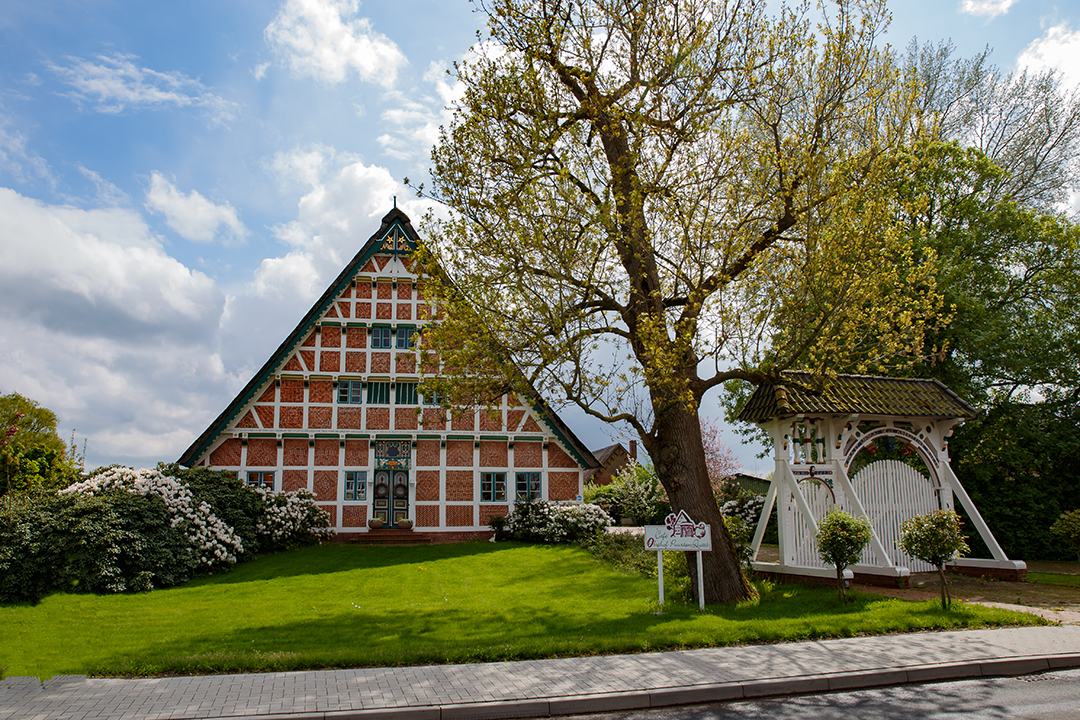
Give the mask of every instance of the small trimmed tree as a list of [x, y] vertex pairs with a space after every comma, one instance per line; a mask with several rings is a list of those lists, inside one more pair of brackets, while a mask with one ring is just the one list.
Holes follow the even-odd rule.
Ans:
[[829, 511], [818, 527], [816, 537], [819, 555], [824, 562], [834, 565], [836, 569], [838, 596], [842, 603], [846, 603], [846, 594], [843, 578], [843, 570], [858, 560], [863, 550], [869, 543], [872, 537], [872, 527], [869, 519], [862, 517], [857, 518], [842, 509], [836, 508]]
[[1067, 542], [1071, 544], [1076, 551], [1080, 560], [1080, 509], [1076, 509], [1062, 514], [1050, 528], [1051, 532], [1061, 537]]
[[941, 585], [941, 601], [943, 610], [951, 608], [951, 598], [944, 570], [944, 564], [971, 551], [961, 530], [962, 522], [957, 513], [952, 510], [939, 510], [911, 518], [902, 524], [899, 545], [905, 554], [937, 566]]

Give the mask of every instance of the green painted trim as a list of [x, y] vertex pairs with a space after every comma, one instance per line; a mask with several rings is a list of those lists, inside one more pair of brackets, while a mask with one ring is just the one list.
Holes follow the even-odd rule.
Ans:
[[247, 433], [247, 438], [277, 438], [277, 433]]
[[[569, 441], [562, 431], [559, 423], [551, 422], [547, 422], [551, 430], [552, 430], [563, 449], [568, 451], [571, 455], [579, 464], [579, 471], [590, 467], [589, 463], [577, 450], [574, 444]], [[533, 404], [532, 408], [542, 418], [547, 419], [548, 414], [545, 408], [538, 404]]]
[[306, 433], [283, 433], [281, 438], [293, 438], [308, 439], [309, 435]]
[[367, 434], [346, 434], [345, 437], [347, 439], [369, 439], [370, 436]]

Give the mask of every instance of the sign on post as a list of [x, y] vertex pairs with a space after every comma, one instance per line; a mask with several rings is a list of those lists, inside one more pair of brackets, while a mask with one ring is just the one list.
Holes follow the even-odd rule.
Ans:
[[644, 527], [645, 549], [656, 550], [658, 555], [659, 606], [664, 605], [663, 560], [663, 551], [695, 551], [697, 555], [697, 567], [699, 608], [704, 610], [703, 572], [702, 552], [711, 551], [711, 527], [704, 522], [694, 523], [683, 509], [677, 515], [673, 513], [668, 515], [664, 525], [648, 525]]

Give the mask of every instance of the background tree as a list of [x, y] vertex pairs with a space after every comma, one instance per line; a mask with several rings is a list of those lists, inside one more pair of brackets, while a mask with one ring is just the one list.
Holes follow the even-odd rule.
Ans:
[[1080, 508], [1066, 513], [1062, 513], [1051, 527], [1051, 532], [1061, 537], [1062, 539], [1071, 544], [1080, 560]]
[[862, 517], [856, 518], [840, 508], [832, 508], [819, 524], [815, 538], [817, 542], [819, 555], [824, 562], [834, 566], [836, 570], [838, 596], [841, 602], [846, 602], [846, 591], [843, 574], [846, 568], [858, 561], [862, 552], [872, 539], [872, 528], [869, 519]]
[[492, 0], [479, 2], [489, 16], [490, 36], [455, 73], [465, 92], [433, 153], [434, 196], [454, 210], [453, 217], [428, 227], [426, 297], [440, 304], [441, 321], [426, 334], [425, 345], [443, 361], [444, 377], [424, 379], [431, 388], [455, 393], [454, 401], [483, 403], [510, 388], [528, 397], [536, 391], [578, 406], [595, 418], [632, 425], [642, 439], [673, 506], [711, 524], [715, 547], [705, 566], [705, 601], [738, 601], [750, 594], [711, 491], [697, 412], [703, 395], [728, 379], [765, 382], [789, 367], [811, 368], [823, 382], [836, 367], [878, 368], [898, 355], [919, 354], [925, 321], [940, 307], [928, 253], [897, 223], [896, 182], [909, 171], [907, 103], [891, 59], [874, 48], [887, 16], [883, 1], [841, 1], [813, 28], [803, 7], [766, 17], [764, 2], [697, 0]]
[[59, 489], [75, 481], [82, 469], [82, 459], [73, 444], [70, 448], [57, 433], [57, 419], [54, 413], [36, 402], [17, 393], [11, 393], [0, 396], [0, 496], [10, 491], [24, 491], [36, 489]]
[[962, 556], [970, 550], [961, 531], [962, 522], [959, 516], [953, 510], [940, 510], [911, 518], [903, 522], [899, 544], [902, 551], [908, 555], [937, 566], [941, 588], [941, 601], [943, 611], [951, 606], [951, 595], [944, 570], [945, 563]]

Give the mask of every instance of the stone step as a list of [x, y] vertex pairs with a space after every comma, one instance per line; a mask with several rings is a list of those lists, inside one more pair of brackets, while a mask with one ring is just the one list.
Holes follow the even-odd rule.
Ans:
[[433, 544], [432, 534], [395, 528], [383, 528], [378, 530], [372, 529], [365, 533], [357, 533], [349, 537], [346, 541], [351, 544], [370, 545], [428, 545]]

